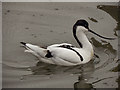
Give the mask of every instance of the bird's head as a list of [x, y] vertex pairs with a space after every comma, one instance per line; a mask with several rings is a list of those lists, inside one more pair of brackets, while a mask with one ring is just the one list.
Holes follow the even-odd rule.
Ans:
[[116, 38], [111, 38], [105, 37], [101, 35], [98, 34], [90, 29], [89, 28], [89, 24], [86, 20], [82, 19], [78, 20], [77, 20], [75, 24], [73, 26], [73, 34], [75, 35], [78, 29], [79, 30], [85, 32], [87, 31], [92, 33], [98, 36], [99, 37], [104, 38], [102, 39], [114, 40]]
[[87, 21], [82, 19], [80, 20], [76, 20], [78, 21], [74, 24], [73, 29], [75, 33], [76, 31], [77, 30], [82, 30], [84, 32], [89, 30], [89, 25]]

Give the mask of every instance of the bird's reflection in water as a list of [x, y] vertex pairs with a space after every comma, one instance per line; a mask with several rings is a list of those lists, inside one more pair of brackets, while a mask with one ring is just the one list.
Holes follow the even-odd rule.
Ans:
[[90, 77], [90, 76], [94, 71], [94, 69], [93, 60], [88, 63], [83, 65], [82, 66], [81, 70], [82, 68], [82, 72], [78, 77], [78, 82], [75, 82], [74, 85], [74, 90], [82, 90], [80, 89], [85, 90], [87, 90], [85, 89], [90, 90], [93, 88], [92, 84], [88, 83], [87, 82]]
[[86, 84], [84, 80], [82, 80], [80, 81], [75, 83], [74, 86], [74, 90], [82, 90], [80, 89], [87, 90], [91, 90], [93, 88], [92, 84], [87, 83]]

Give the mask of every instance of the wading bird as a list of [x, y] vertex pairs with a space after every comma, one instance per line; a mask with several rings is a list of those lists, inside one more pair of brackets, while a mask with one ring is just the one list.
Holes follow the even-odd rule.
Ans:
[[30, 43], [20, 42], [26, 49], [25, 52], [27, 52], [31, 53], [36, 56], [40, 59], [40, 61], [51, 64], [61, 65], [66, 66], [71, 66], [75, 65], [84, 64], [90, 61], [92, 58], [94, 54], [94, 51], [92, 46], [85, 34], [85, 32], [90, 32], [102, 38], [112, 40], [115, 38], [110, 38], [104, 37], [96, 33], [89, 29], [89, 25], [87, 21], [82, 19], [80, 20], [78, 20], [73, 26], [73, 35], [75, 39], [76, 40], [80, 47], [78, 48], [74, 46], [71, 44], [65, 43], [59, 44], [55, 44], [51, 45], [46, 48], [43, 48], [36, 45], [28, 44]]

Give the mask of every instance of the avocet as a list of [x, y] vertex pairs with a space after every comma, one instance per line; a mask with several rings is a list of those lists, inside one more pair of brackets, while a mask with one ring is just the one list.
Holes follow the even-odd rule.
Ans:
[[66, 43], [59, 44], [55, 44], [51, 45], [46, 48], [43, 48], [39, 46], [23, 42], [19, 42], [26, 48], [25, 52], [27, 52], [31, 53], [39, 58], [39, 60], [46, 63], [60, 65], [67, 66], [71, 66], [75, 65], [84, 64], [90, 61], [92, 58], [94, 54], [94, 52], [92, 44], [91, 44], [86, 36], [85, 32], [90, 32], [102, 38], [111, 40], [115, 38], [110, 38], [104, 37], [100, 35], [89, 29], [89, 25], [87, 21], [82, 19], [80, 20], [78, 20], [73, 26], [73, 35], [78, 44], [79, 44], [79, 48], [74, 46], [74, 45]]

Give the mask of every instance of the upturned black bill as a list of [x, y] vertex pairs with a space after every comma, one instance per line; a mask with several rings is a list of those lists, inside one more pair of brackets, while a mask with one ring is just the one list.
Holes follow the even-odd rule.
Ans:
[[117, 38], [110, 38], [102, 36], [89, 29], [88, 31], [104, 39], [113, 40]]

